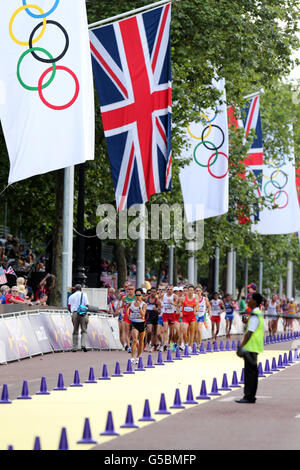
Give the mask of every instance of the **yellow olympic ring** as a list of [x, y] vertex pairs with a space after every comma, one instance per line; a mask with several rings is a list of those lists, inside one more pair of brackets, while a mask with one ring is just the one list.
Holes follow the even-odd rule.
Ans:
[[279, 172], [279, 168], [276, 169], [276, 174], [272, 177], [267, 176], [263, 174], [263, 177], [267, 179], [276, 178], [278, 176]]
[[[202, 140], [202, 137], [198, 137], [192, 134], [192, 133], [189, 128], [189, 125], [187, 128], [188, 133], [192, 136], [190, 137], [192, 137], [198, 140]], [[211, 131], [212, 126], [211, 122], [207, 124], [209, 125], [209, 128], [208, 133], [203, 136], [203, 140], [205, 140], [209, 135]], [[205, 118], [208, 122], [209, 120], [208, 117], [201, 113], [200, 112], [200, 116]]]
[[[9, 33], [13, 41], [20, 45], [25, 46], [29, 45], [29, 42], [23, 42], [18, 40], [14, 35], [12, 31], [12, 26], [15, 19], [19, 12], [21, 12], [21, 11], [29, 8], [33, 8], [39, 11], [41, 15], [44, 15], [44, 11], [38, 6], [30, 4], [31, 5], [26, 4], [17, 9], [14, 14], [13, 14], [9, 23]], [[46, 29], [47, 21], [46, 23], [46, 18], [43, 18], [43, 25], [42, 30], [40, 34], [36, 39], [32, 41], [32, 43], [36, 43], [43, 35]]]

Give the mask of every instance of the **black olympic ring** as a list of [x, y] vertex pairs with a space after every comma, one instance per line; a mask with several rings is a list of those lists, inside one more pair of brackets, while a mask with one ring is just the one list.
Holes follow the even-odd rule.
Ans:
[[[288, 181], [288, 176], [281, 170], [274, 170], [271, 175], [270, 180], [271, 181], [273, 186], [277, 189], [281, 190], [287, 185]], [[280, 186], [277, 180], [274, 181], [273, 180], [273, 176], [276, 172], [278, 176], [278, 174], [279, 172], [283, 174], [285, 176], [286, 180], [283, 186]], [[276, 184], [276, 186], [274, 183], [276, 181]]]
[[[53, 24], [57, 26], [62, 31], [64, 35], [66, 40], [66, 44], [64, 49], [62, 53], [57, 57], [52, 59], [47, 59], [39, 57], [33, 50], [31, 53], [35, 59], [44, 63], [52, 63], [57, 62], [63, 58], [67, 51], [69, 47], [69, 37], [67, 32], [63, 26], [57, 22], [55, 21], [50, 20], [46, 20], [47, 24]], [[34, 36], [35, 32], [43, 25], [43, 21], [35, 27], [30, 36], [29, 41], [29, 48], [32, 48], [32, 43]]]
[[[212, 124], [211, 124], [205, 128], [202, 133], [201, 138], [203, 142], [203, 144], [207, 149], [212, 150], [220, 149], [224, 143], [225, 139], [225, 136], [223, 131], [219, 126]], [[205, 132], [208, 128], [210, 128], [213, 127], [217, 128], [221, 131], [222, 135], [222, 140], [221, 144], [217, 147], [215, 148], [211, 148], [205, 144], [204, 138]]]

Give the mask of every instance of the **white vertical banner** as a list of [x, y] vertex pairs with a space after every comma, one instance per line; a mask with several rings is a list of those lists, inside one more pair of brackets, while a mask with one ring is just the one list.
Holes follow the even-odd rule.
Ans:
[[300, 211], [296, 186], [295, 163], [294, 152], [292, 147], [290, 155], [283, 155], [280, 162], [266, 162], [263, 167], [262, 186], [262, 195], [272, 197], [272, 208], [265, 208], [259, 212], [259, 220], [257, 224], [252, 225], [252, 230], [264, 235], [273, 234], [286, 234], [298, 232], [300, 224]]
[[226, 100], [225, 83], [225, 79], [213, 80], [212, 85], [223, 93], [221, 98], [215, 109], [210, 109], [199, 112], [199, 119], [202, 122], [194, 122], [189, 125], [186, 130], [186, 137], [189, 148], [182, 151], [182, 156], [188, 159], [192, 158], [191, 162], [182, 169], [180, 173], [180, 179], [185, 208], [186, 216], [188, 222], [193, 222], [200, 219], [199, 214], [199, 208], [203, 207], [201, 220], [221, 215], [228, 212], [228, 172], [229, 168], [228, 145], [228, 126]]
[[0, 3], [0, 54], [1, 58], [0, 75], [0, 116], [10, 160], [9, 184], [13, 183], [35, 175], [75, 165], [94, 158], [94, 90], [85, 0], [38, 0], [33, 4], [28, 0], [11, 0]]

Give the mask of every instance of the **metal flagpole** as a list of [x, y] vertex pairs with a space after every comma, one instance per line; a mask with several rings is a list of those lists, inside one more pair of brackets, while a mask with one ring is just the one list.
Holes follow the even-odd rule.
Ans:
[[145, 204], [140, 204], [140, 216], [141, 220], [139, 237], [137, 241], [137, 254], [136, 275], [136, 287], [142, 287], [145, 283]]
[[262, 258], [260, 258], [259, 265], [259, 293], [262, 294], [263, 282], [263, 263]]
[[220, 252], [218, 244], [215, 249], [215, 261], [214, 280], [214, 291], [217, 292], [219, 291], [219, 266]]
[[169, 248], [169, 257], [168, 274], [168, 281], [170, 285], [173, 285], [174, 281], [173, 277], [174, 267], [174, 247], [172, 244]]
[[233, 291], [232, 280], [233, 282], [233, 248], [231, 248], [231, 249], [227, 254], [227, 274], [226, 291], [227, 293], [232, 295]]
[[286, 288], [287, 298], [290, 299], [293, 297], [293, 262], [289, 260], [288, 261], [287, 280]]
[[[189, 255], [188, 262], [188, 280], [189, 284], [194, 284], [195, 265], [195, 259], [194, 255], [190, 256]], [[192, 243], [194, 242], [189, 242]]]
[[64, 190], [63, 213], [63, 240], [62, 263], [62, 306], [67, 307], [67, 292], [72, 286], [72, 275], [73, 253], [73, 218], [74, 196], [74, 166], [64, 169]]
[[198, 282], [198, 261], [196, 257], [194, 257], [194, 285], [196, 286]]
[[245, 293], [245, 297], [247, 297], [248, 287], [248, 272], [249, 268], [248, 265], [248, 261], [246, 258], [244, 266], [244, 278], [245, 286], [244, 284]]
[[89, 25], [88, 26], [89, 29], [95, 28], [104, 24], [112, 22], [120, 19], [126, 17], [140, 13], [147, 10], [152, 9], [165, 4], [174, 2], [179, 0], [162, 0], [130, 11], [128, 11], [124, 13], [96, 22]]
[[237, 250], [233, 249], [233, 258], [232, 265], [233, 263], [232, 275], [232, 291], [233, 299], [235, 299], [236, 293], [236, 251]]

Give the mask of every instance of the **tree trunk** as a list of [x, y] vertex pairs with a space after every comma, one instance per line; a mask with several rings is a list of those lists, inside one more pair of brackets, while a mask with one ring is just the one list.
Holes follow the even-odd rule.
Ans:
[[127, 266], [125, 252], [125, 248], [124, 246], [117, 243], [114, 248], [115, 252], [115, 257], [117, 265], [118, 279], [118, 288], [121, 288], [127, 280]]
[[64, 169], [56, 171], [56, 219], [53, 234], [53, 245], [52, 268], [52, 273], [56, 276], [55, 286], [50, 294], [49, 305], [57, 306], [61, 306], [62, 286], [62, 265], [63, 221], [63, 209], [64, 187]]

